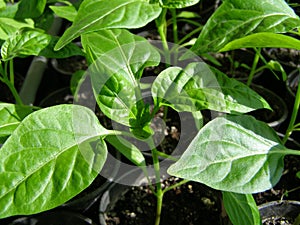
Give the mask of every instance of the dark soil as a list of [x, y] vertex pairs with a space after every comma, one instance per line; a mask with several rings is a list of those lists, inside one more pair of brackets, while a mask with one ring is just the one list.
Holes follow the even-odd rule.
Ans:
[[[163, 206], [161, 218], [161, 225], [168, 225], [172, 224], [181, 225], [195, 225], [199, 224], [204, 225], [212, 224], [216, 225], [221, 224], [221, 211], [220, 202], [218, 198], [219, 193], [201, 184], [193, 182], [189, 182], [166, 193], [163, 200]], [[122, 196], [120, 201], [117, 202], [113, 210], [109, 211], [106, 215], [107, 225], [116, 225], [120, 224], [125, 225], [153, 225], [155, 216], [156, 204], [156, 198], [152, 192], [146, 185], [142, 187], [133, 187], [128, 190], [125, 195]], [[172, 177], [162, 183], [164, 186], [168, 186], [173, 183], [178, 181], [180, 179]]]
[[293, 225], [294, 220], [285, 218], [284, 217], [278, 218], [276, 217], [272, 218], [274, 217], [267, 219], [264, 221], [263, 220], [263, 225]]

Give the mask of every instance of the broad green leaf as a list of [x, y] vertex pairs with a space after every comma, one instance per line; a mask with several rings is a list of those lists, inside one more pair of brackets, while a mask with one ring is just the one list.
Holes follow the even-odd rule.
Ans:
[[0, 103], [0, 119], [1, 117], [0, 124], [0, 137], [6, 137], [10, 135], [18, 126], [23, 119], [28, 115], [33, 112], [32, 108], [27, 106], [22, 106], [6, 103]]
[[162, 7], [171, 8], [182, 8], [190, 6], [197, 4], [200, 0], [162, 0], [161, 3], [162, 3]]
[[273, 33], [261, 32], [263, 33], [258, 33], [249, 35], [232, 41], [225, 45], [220, 51], [226, 51], [243, 48], [265, 47], [276, 48], [290, 48], [300, 50], [300, 40], [291, 37], [286, 35]]
[[282, 33], [289, 31], [300, 26], [300, 19], [284, 0], [254, 0], [250, 1], [236, 0], [226, 0], [222, 4], [209, 19], [200, 34], [195, 44], [192, 48], [193, 51], [199, 54], [218, 51], [223, 48], [226, 44], [232, 41], [246, 36], [252, 34], [261, 32]]
[[34, 22], [30, 19], [26, 19], [23, 21], [18, 21], [14, 19], [10, 18], [1, 18], [0, 16], [0, 40], [6, 40], [9, 36], [14, 34], [15, 32], [24, 27], [28, 27], [33, 28], [34, 26]]
[[260, 214], [258, 208], [254, 199], [252, 195], [250, 194], [240, 194], [229, 192], [223, 192], [223, 200], [224, 206], [229, 217], [233, 225], [247, 225], [251, 224], [260, 225], [261, 223]]
[[79, 8], [78, 13], [71, 27], [66, 30], [54, 49], [58, 50], [68, 43], [82, 34], [94, 31], [106, 29], [117, 28], [139, 28], [144, 26], [160, 15], [161, 9], [158, 4], [151, 4], [146, 1], [140, 0], [86, 0], [82, 2]]
[[16, 57], [22, 57], [32, 55], [39, 55], [39, 53], [50, 43], [51, 37], [48, 35], [34, 30], [30, 30], [29, 31], [21, 32], [23, 31], [19, 32], [12, 36], [3, 43], [1, 50], [1, 55], [3, 60], [6, 61]]
[[267, 102], [255, 92], [244, 84], [233, 79], [228, 78], [225, 74], [219, 73], [215, 73], [204, 62], [198, 62], [196, 63], [191, 63], [184, 69], [177, 67], [171, 67], [161, 72], [152, 85], [152, 93], [154, 100], [156, 106], [165, 105], [172, 107], [178, 111], [187, 111], [194, 112], [204, 109], [208, 109], [222, 112], [233, 113], [245, 113], [260, 108], [269, 108]]
[[76, 8], [72, 5], [67, 5], [69, 6], [49, 6], [54, 13], [58, 16], [62, 18], [64, 18], [72, 22], [73, 22], [76, 16], [77, 16], [77, 12]]
[[18, 6], [18, 10], [15, 16], [16, 19], [32, 18], [36, 18], [40, 16], [44, 11], [47, 1], [48, 0], [21, 0], [20, 4]]
[[120, 29], [114, 29], [95, 32], [82, 35], [82, 43], [88, 57], [92, 63], [89, 68], [89, 74], [91, 77], [93, 89], [99, 106], [106, 116], [125, 125], [129, 126], [133, 121], [137, 121], [139, 112], [137, 104], [142, 98], [139, 87], [139, 80], [145, 67], [158, 65], [160, 58], [159, 53], [151, 46], [147, 40], [139, 36], [131, 34], [130, 32]]
[[283, 157], [291, 152], [282, 145], [280, 140], [274, 130], [264, 123], [250, 116], [243, 115], [241, 116], [235, 116], [219, 117], [208, 123], [202, 128], [178, 161], [168, 169], [168, 173], [171, 175], [199, 182], [219, 190], [247, 194], [261, 192], [272, 188], [279, 180], [282, 174], [283, 168]]
[[108, 136], [104, 139], [106, 140], [112, 145], [122, 154], [129, 160], [133, 163], [138, 166], [146, 166], [145, 159], [143, 155], [139, 149], [133, 144], [125, 139], [119, 136]]
[[53, 49], [55, 45], [59, 38], [40, 32], [39, 30], [25, 30], [18, 32], [13, 36], [12, 36], [3, 43], [1, 50], [1, 55], [3, 60], [6, 61], [16, 57], [22, 57], [32, 55], [38, 56], [36, 55], [44, 56], [48, 58], [63, 58], [75, 55], [84, 55], [79, 47], [73, 43], [69, 44], [59, 51], [54, 51]]
[[103, 137], [109, 132], [100, 125], [98, 120], [94, 113], [86, 107], [73, 105], [59, 105], [39, 110], [26, 117], [0, 149], [0, 206], [0, 216], [1, 218], [19, 214], [32, 214], [47, 210], [58, 206], [70, 199], [89, 186], [101, 170], [106, 159], [107, 149]]

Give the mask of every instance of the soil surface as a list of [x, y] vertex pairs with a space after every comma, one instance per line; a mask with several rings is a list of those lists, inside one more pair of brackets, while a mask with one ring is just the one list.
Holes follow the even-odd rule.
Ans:
[[275, 218], [266, 219], [268, 220], [263, 221], [263, 225], [293, 225], [294, 220], [289, 219], [282, 217], [283, 218], [279, 218], [273, 217]]
[[[161, 218], [161, 225], [168, 225], [172, 224], [181, 225], [195, 225], [200, 224], [205, 225], [212, 224], [217, 225], [221, 224], [221, 210], [218, 192], [198, 183], [193, 182], [189, 182], [177, 188], [175, 188], [165, 194], [163, 201], [163, 206]], [[146, 185], [142, 187], [133, 187], [128, 189], [128, 190], [115, 205], [114, 209], [105, 214], [107, 225], [116, 225], [120, 224], [125, 225], [153, 225], [156, 212], [156, 197]], [[172, 177], [162, 183], [166, 187], [175, 182], [180, 180], [177, 178]]]

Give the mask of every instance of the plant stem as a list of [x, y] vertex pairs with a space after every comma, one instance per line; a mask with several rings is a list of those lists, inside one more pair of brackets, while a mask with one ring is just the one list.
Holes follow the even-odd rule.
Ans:
[[180, 182], [170, 186], [167, 188], [163, 190], [163, 194], [164, 193], [171, 190], [184, 184], [190, 181], [188, 180], [183, 180]]
[[177, 45], [178, 41], [178, 31], [177, 20], [176, 9], [170, 9], [172, 16], [173, 33], [173, 37], [174, 41], [173, 39], [174, 43], [176, 43]]
[[260, 53], [261, 49], [260, 48], [256, 51], [254, 52], [256, 52], [254, 58], [250, 73], [247, 81], [247, 86], [250, 86], [252, 82], [254, 75], [256, 71], [257, 65], [260, 57]]
[[5, 79], [4, 78], [4, 83], [8, 86], [12, 94], [15, 99], [17, 104], [20, 105], [24, 105], [17, 91], [14, 86], [9, 80]]
[[166, 19], [167, 9], [165, 8], [164, 7], [159, 17], [155, 20], [157, 29], [161, 39], [164, 51], [165, 58], [166, 64], [170, 64], [169, 47], [168, 48], [167, 37], [167, 23]]
[[180, 40], [179, 40], [177, 44], [180, 45], [195, 34], [201, 31], [203, 27], [202, 25], [201, 27], [199, 27], [196, 29], [192, 31], [186, 35]]
[[285, 144], [289, 137], [292, 133], [294, 128], [294, 126], [297, 116], [300, 104], [300, 80], [299, 78], [297, 90], [294, 103], [292, 114], [290, 119], [289, 124], [284, 137], [282, 141], [283, 143], [284, 144]]
[[9, 62], [9, 66], [10, 74], [9, 72], [10, 76], [10, 81], [13, 86], [14, 86], [14, 82], [15, 84], [14, 79], [14, 65], [13, 60], [12, 58]]
[[164, 193], [162, 189], [161, 182], [160, 165], [157, 151], [158, 152], [152, 139], [150, 139], [148, 143], [149, 147], [150, 147], [152, 152], [153, 164], [155, 173], [156, 185], [156, 193], [157, 203], [156, 212], [155, 225], [159, 225], [161, 216], [162, 206], [163, 197]]

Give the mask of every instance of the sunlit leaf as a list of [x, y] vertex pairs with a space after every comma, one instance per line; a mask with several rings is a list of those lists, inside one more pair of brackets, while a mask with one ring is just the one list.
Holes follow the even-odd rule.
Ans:
[[220, 117], [213, 120], [203, 127], [179, 160], [169, 168], [168, 172], [171, 175], [199, 182], [207, 185], [215, 189], [231, 192], [242, 193], [247, 194], [261, 192], [272, 188], [279, 180], [282, 174], [283, 168], [283, 159], [285, 155], [295, 151], [289, 150], [284, 147], [274, 130], [264, 123], [257, 120], [250, 116], [234, 116]]
[[97, 118], [93, 112], [85, 107], [73, 105], [60, 105], [42, 109], [31, 114], [24, 119], [5, 143], [0, 150], [0, 206], [0, 218], [18, 214], [33, 214], [53, 208], [62, 204], [76, 195], [91, 184], [102, 168], [106, 159], [107, 149], [103, 138], [108, 132], [99, 123]]

